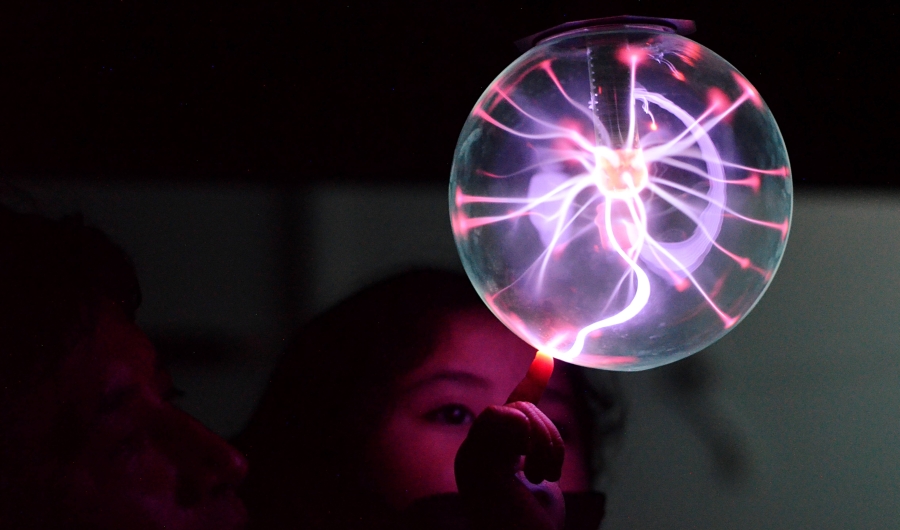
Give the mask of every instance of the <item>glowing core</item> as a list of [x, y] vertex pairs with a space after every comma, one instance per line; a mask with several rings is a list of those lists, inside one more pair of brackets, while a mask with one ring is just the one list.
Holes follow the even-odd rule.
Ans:
[[598, 189], [607, 197], [619, 199], [635, 195], [644, 189], [649, 181], [648, 169], [641, 148], [610, 151], [604, 156], [598, 156], [595, 174]]

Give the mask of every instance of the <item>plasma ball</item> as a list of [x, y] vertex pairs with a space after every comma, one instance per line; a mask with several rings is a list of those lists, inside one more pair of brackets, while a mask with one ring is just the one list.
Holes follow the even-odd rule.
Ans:
[[695, 42], [673, 34], [644, 28], [621, 31], [602, 29], [550, 38], [521, 57], [490, 85], [473, 110], [460, 136], [451, 176], [451, 222], [463, 264], [484, 301], [507, 326], [542, 352], [585, 366], [619, 370], [638, 370], [665, 364], [699, 351], [721, 337], [752, 309], [768, 285], [783, 255], [793, 203], [788, 157], [775, 122], [755, 88], [725, 61]]

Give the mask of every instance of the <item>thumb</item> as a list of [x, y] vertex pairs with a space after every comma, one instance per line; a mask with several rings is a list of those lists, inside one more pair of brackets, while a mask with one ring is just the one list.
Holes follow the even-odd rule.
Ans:
[[507, 404], [520, 401], [537, 404], [540, 399], [553, 371], [554, 363], [553, 357], [546, 353], [538, 351], [525, 377], [518, 385], [509, 396], [507, 400]]

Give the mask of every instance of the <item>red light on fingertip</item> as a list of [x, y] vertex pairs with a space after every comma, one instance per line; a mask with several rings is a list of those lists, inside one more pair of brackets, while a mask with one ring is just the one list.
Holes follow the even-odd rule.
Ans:
[[554, 357], [548, 353], [538, 350], [536, 353], [534, 360], [529, 371], [530, 373], [534, 373], [540, 380], [549, 380], [549, 379], [554, 367]]

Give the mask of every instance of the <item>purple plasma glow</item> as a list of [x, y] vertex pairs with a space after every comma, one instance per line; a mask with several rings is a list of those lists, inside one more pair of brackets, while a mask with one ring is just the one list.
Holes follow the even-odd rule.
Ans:
[[451, 218], [453, 231], [469, 276], [489, 307], [511, 329], [535, 347], [558, 358], [586, 366], [620, 370], [646, 369], [690, 355], [721, 337], [752, 309], [770, 282], [780, 260], [788, 233], [791, 209], [790, 169], [779, 131], [755, 88], [729, 64], [701, 45], [680, 36], [644, 29], [623, 31], [595, 31], [551, 40], [527, 52], [489, 86], [470, 115], [459, 140], [451, 181]]

